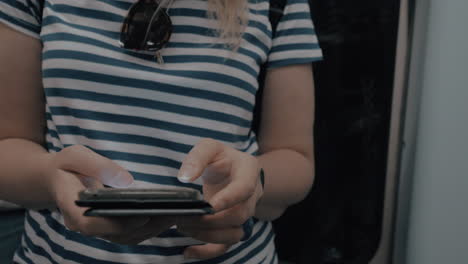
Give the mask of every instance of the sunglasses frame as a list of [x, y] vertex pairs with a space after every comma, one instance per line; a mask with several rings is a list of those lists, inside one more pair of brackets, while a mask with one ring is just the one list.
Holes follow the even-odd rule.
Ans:
[[[167, 8], [162, 8], [160, 4], [153, 0], [140, 0], [133, 4], [132, 4], [127, 14], [121, 27], [120, 38], [119, 43], [120, 47], [131, 50], [140, 51], [159, 52], [168, 43], [171, 36], [173, 27], [172, 22], [167, 12]], [[145, 35], [141, 36], [138, 31], [134, 31], [131, 29], [139, 26], [134, 24], [135, 18], [138, 14], [139, 9], [145, 9], [139, 6], [145, 5], [152, 4], [154, 11], [149, 21], [144, 23], [146, 26]], [[154, 36], [162, 36], [161, 39], [151, 39], [152, 29], [158, 26], [158, 24], [161, 30], [166, 30], [163, 32], [159, 32]], [[146, 17], [144, 13], [142, 17]], [[136, 41], [131, 39], [139, 39]]]

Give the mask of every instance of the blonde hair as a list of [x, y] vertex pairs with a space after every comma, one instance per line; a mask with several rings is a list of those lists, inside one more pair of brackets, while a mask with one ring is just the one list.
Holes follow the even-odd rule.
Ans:
[[219, 36], [226, 44], [226, 45], [235, 50], [239, 47], [244, 32], [248, 22], [248, 4], [247, 6], [248, 0], [208, 0], [208, 6], [209, 16], [218, 20], [218, 32]]
[[[238, 48], [241, 42], [243, 34], [248, 22], [248, 0], [208, 0], [208, 17], [217, 20], [217, 31], [220, 37], [225, 43], [228, 46], [234, 50]], [[159, 3], [165, 7], [170, 7], [175, 0], [160, 0]]]

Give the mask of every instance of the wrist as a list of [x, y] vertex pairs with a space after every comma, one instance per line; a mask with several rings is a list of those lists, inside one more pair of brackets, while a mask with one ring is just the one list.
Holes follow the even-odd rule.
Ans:
[[261, 202], [262, 198], [265, 192], [265, 174], [263, 168], [260, 168], [258, 176], [257, 191], [257, 205], [258, 207]]
[[41, 171], [40, 174], [41, 179], [43, 179], [45, 184], [45, 189], [48, 195], [48, 197], [50, 201], [49, 208], [54, 206], [55, 208], [57, 199], [56, 194], [56, 188], [57, 188], [56, 184], [57, 172], [59, 169], [57, 165], [56, 159], [57, 153], [48, 153], [44, 155], [44, 163], [43, 161], [44, 166]]

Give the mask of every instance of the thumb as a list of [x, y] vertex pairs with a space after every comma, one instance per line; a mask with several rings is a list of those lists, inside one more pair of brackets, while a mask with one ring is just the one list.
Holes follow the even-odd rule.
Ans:
[[63, 149], [63, 150], [57, 153], [56, 160], [59, 169], [74, 172], [86, 176], [95, 178], [103, 184], [113, 187], [119, 188], [130, 186], [133, 182], [133, 176], [128, 171], [121, 167], [113, 161], [81, 145], [75, 145]]

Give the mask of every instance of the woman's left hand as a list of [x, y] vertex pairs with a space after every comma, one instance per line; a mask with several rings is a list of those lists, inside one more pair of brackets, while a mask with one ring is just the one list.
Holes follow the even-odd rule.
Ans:
[[176, 223], [178, 230], [182, 233], [207, 243], [207, 244], [188, 247], [184, 253], [185, 257], [191, 259], [203, 259], [212, 258], [223, 254], [234, 244], [240, 241], [245, 235], [242, 225], [254, 215], [257, 203], [263, 194], [263, 189], [260, 179], [260, 164], [254, 156], [237, 150], [212, 139], [202, 139], [193, 148], [186, 157], [180, 169], [178, 177], [182, 182], [191, 182], [202, 176], [203, 181], [203, 190], [204, 198], [214, 207], [215, 215], [180, 217]]

